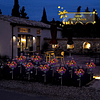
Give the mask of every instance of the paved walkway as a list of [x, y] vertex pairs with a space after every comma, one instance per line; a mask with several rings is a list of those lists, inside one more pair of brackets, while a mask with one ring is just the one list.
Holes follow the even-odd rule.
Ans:
[[30, 94], [19, 92], [12, 90], [0, 89], [0, 100], [59, 100], [53, 97], [47, 96], [43, 95], [45, 96], [40, 95], [32, 94], [34, 93]]

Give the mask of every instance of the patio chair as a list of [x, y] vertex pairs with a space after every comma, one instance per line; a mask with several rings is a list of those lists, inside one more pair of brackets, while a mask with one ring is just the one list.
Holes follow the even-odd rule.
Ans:
[[[64, 51], [59, 50], [55, 52], [55, 57], [56, 59], [60, 58], [61, 59], [61, 63], [64, 63], [65, 62], [64, 59]], [[64, 62], [62, 62], [62, 61], [63, 61]]]
[[50, 53], [50, 51], [46, 53], [45, 52], [46, 61], [46, 63], [48, 58], [49, 58], [49, 62], [54, 55], [54, 52], [52, 50]]

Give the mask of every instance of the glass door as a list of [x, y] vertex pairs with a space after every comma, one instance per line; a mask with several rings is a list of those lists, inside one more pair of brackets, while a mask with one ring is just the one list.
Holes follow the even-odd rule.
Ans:
[[31, 51], [33, 51], [33, 36], [31, 35], [23, 35], [19, 34], [18, 37], [17, 48], [18, 46], [18, 56], [22, 55], [21, 54], [22, 52], [24, 56], [25, 53], [27, 49], [27, 51], [30, 55]]
[[26, 36], [26, 41], [27, 39], [26, 46], [27, 47], [29, 51], [33, 51], [33, 36]]

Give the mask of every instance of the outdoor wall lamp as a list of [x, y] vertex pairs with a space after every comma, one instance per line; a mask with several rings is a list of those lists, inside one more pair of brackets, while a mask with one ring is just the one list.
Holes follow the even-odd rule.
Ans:
[[35, 40], [35, 37], [33, 37], [33, 40]]
[[13, 35], [13, 36], [13, 40], [15, 43], [16, 39], [15, 35]]
[[33, 45], [35, 42], [35, 37], [33, 35]]
[[69, 56], [71, 56], [71, 50], [74, 49], [74, 42], [72, 40], [68, 40], [67, 44], [67, 48], [69, 51]]

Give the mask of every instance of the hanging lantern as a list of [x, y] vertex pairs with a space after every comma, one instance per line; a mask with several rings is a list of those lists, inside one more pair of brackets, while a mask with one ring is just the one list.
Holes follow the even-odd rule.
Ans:
[[70, 39], [67, 43], [67, 49], [74, 49], [74, 42], [71, 40]]
[[59, 44], [52, 44], [52, 48], [55, 49], [53, 48], [58, 48], [59, 46]]

